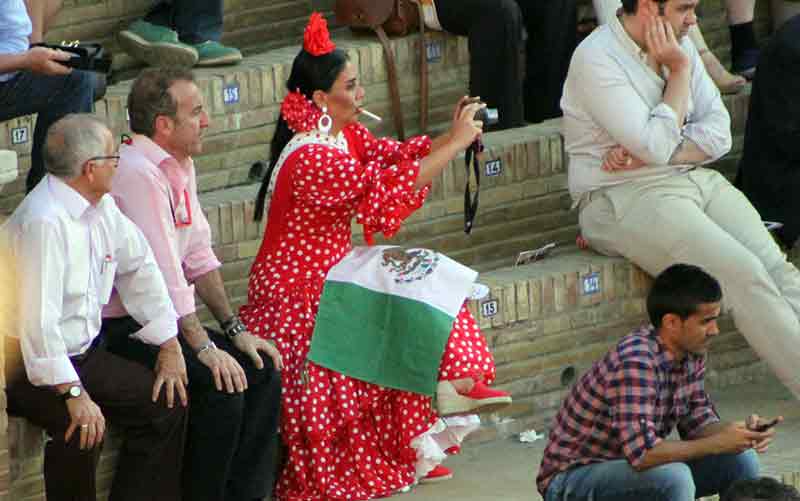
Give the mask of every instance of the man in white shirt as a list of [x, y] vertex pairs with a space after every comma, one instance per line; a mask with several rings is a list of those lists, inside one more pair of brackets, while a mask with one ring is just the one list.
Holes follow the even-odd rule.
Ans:
[[[109, 500], [180, 500], [180, 475], [186, 423], [186, 368], [177, 337], [177, 317], [159, 269], [143, 234], [118, 209], [109, 193], [118, 158], [112, 134], [102, 122], [89, 115], [69, 115], [49, 128], [44, 154], [48, 174], [13, 213], [2, 232], [17, 264], [19, 302], [18, 338], [7, 338], [8, 412], [25, 417], [46, 430], [50, 436], [45, 449], [45, 479], [47, 500], [95, 500], [95, 469], [108, 420], [126, 430]], [[113, 287], [117, 290], [129, 313], [144, 327], [133, 335], [145, 342], [159, 347], [155, 371], [106, 352], [100, 332], [102, 306], [108, 302]]]
[[683, 262], [700, 266], [719, 279], [739, 330], [791, 391], [800, 398], [800, 373], [795, 369], [800, 360], [800, 273], [787, 260], [766, 230], [759, 215], [745, 197], [718, 172], [701, 166], [726, 154], [731, 147], [730, 118], [713, 83], [703, 67], [702, 60], [685, 34], [696, 22], [695, 9], [699, 0], [623, 0], [623, 13], [595, 31], [576, 49], [565, 85], [563, 100], [565, 148], [569, 156], [569, 189], [579, 211], [582, 234], [591, 247], [607, 255], [623, 255], [654, 276], [674, 263]]

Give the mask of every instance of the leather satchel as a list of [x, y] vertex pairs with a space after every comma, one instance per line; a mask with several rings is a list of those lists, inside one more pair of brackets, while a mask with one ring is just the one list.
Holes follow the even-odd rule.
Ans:
[[416, 0], [336, 0], [335, 11], [337, 22], [356, 30], [370, 29], [374, 31], [381, 42], [385, 54], [395, 128], [401, 141], [405, 139], [405, 134], [395, 58], [388, 36], [404, 36], [420, 28], [419, 56], [420, 60], [420, 130], [424, 133], [427, 128], [428, 114], [428, 79], [427, 60], [423, 13]]

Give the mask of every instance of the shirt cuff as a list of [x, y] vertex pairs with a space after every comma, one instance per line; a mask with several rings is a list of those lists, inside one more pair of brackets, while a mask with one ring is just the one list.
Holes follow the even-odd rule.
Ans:
[[179, 318], [196, 312], [195, 293], [193, 285], [186, 285], [188, 286], [168, 287], [169, 295], [172, 301], [178, 317]]
[[159, 346], [168, 340], [176, 336], [178, 332], [178, 317], [173, 309], [169, 308], [165, 313], [149, 322], [131, 336], [136, 338], [147, 344]]
[[200, 259], [192, 259], [188, 258], [184, 260], [185, 277], [188, 282], [193, 282], [198, 278], [212, 271], [221, 267], [222, 265], [213, 252], [210, 249], [208, 255]]
[[703, 428], [707, 426], [721, 421], [717, 414], [713, 410], [709, 408], [701, 415], [693, 419], [692, 424], [693, 428], [687, 434], [687, 439], [694, 439]]
[[632, 467], [636, 467], [642, 463], [647, 452], [659, 444], [662, 440], [657, 434], [651, 422], [644, 418], [639, 418], [638, 421], [634, 421], [629, 424], [628, 429], [623, 432], [621, 437], [623, 452], [627, 460]]
[[37, 358], [33, 360], [25, 359], [24, 363], [27, 375], [29, 380], [33, 386], [52, 386], [81, 380], [67, 355], [51, 358]]

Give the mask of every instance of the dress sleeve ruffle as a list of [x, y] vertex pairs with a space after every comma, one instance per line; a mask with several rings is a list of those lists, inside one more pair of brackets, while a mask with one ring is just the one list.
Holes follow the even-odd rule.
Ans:
[[402, 143], [390, 138], [376, 139], [361, 125], [363, 131], [356, 131], [363, 141], [359, 154], [374, 171], [374, 177], [357, 208], [357, 222], [363, 225], [365, 241], [371, 246], [374, 242], [374, 234], [380, 233], [389, 238], [398, 232], [403, 222], [409, 215], [422, 206], [429, 190], [429, 185], [417, 190], [414, 186], [419, 173], [421, 159], [430, 153], [431, 141], [427, 136], [417, 136]]

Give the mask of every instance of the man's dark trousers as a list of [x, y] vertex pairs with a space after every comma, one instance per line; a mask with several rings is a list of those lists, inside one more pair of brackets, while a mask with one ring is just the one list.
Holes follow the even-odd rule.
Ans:
[[[177, 404], [171, 409], [167, 408], [163, 390], [157, 402], [152, 402], [152, 392], [155, 376], [152, 371], [138, 364], [109, 353], [99, 343], [81, 356], [72, 358], [72, 362], [87, 393], [100, 408], [108, 424], [125, 433], [109, 497], [109, 501], [173, 501], [180, 499], [182, 463], [188, 411]], [[45, 449], [44, 471], [47, 501], [94, 501], [96, 497], [96, 468], [101, 449], [99, 445], [90, 450], [81, 450], [79, 446], [80, 428], [76, 429], [69, 442], [63, 440], [71, 420], [64, 400], [51, 388], [32, 386], [26, 376], [17, 338], [6, 338], [6, 362], [8, 409], [10, 414], [24, 417], [47, 431], [49, 436]]]
[[[197, 357], [193, 350], [181, 339], [189, 380], [190, 413], [184, 468], [184, 501], [238, 501], [262, 498], [271, 493], [274, 481], [278, 421], [280, 410], [280, 373], [274, 370], [271, 358], [262, 355], [265, 369], [257, 370], [248, 355], [241, 352], [223, 335], [209, 330], [209, 336], [219, 349], [224, 350], [236, 359], [245, 371], [248, 387], [243, 393], [230, 393], [216, 390], [212, 373]], [[150, 346], [133, 339], [129, 336], [141, 328], [131, 317], [104, 319], [103, 328], [110, 352], [151, 367], [155, 364], [157, 352]]]
[[92, 113], [97, 78], [94, 73], [74, 70], [67, 75], [59, 76], [49, 76], [26, 71], [19, 72], [10, 80], [0, 83], [0, 122], [30, 114], [37, 114], [31, 153], [31, 166], [26, 181], [26, 192], [31, 191], [41, 179], [45, 172], [42, 153], [47, 131], [52, 124], [69, 113]]
[[209, 40], [216, 41], [220, 40], [223, 28], [223, 0], [161, 0], [152, 7], [144, 19], [145, 21], [175, 30], [178, 34], [180, 41], [187, 44], [195, 45]]

